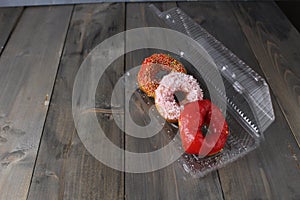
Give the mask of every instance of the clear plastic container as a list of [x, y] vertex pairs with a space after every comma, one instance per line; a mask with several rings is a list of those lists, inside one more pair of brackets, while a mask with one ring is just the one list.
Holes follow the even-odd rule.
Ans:
[[[160, 12], [154, 5], [149, 5], [150, 10], [157, 16], [159, 20], [167, 25], [171, 29], [178, 31], [187, 35], [193, 39], [206, 50], [213, 60], [223, 79], [226, 93], [220, 92], [217, 94], [226, 101], [227, 111], [226, 119], [229, 126], [230, 132], [227, 142], [222, 152], [213, 156], [202, 158], [195, 155], [184, 154], [179, 160], [182, 164], [184, 170], [193, 177], [201, 177], [212, 171], [217, 169], [245, 155], [259, 146], [260, 141], [264, 140], [263, 133], [275, 119], [268, 86], [265, 80], [211, 35], [206, 30], [196, 23], [186, 14], [183, 11], [176, 7], [164, 12]], [[203, 72], [201, 78], [195, 71], [194, 75], [191, 66], [190, 73], [197, 78], [200, 83], [204, 82], [214, 85], [214, 77], [207, 73]], [[216, 91], [222, 91], [216, 87]]]

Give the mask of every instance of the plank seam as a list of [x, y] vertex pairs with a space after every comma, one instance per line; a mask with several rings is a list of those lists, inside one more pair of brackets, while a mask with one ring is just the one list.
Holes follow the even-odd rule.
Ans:
[[[279, 106], [280, 110], [283, 115], [283, 116], [289, 127], [288, 128], [292, 134], [295, 141], [299, 148], [300, 148], [300, 141], [298, 141], [296, 134], [291, 126], [291, 124], [287, 117], [287, 115], [284, 110], [284, 106], [281, 103], [277, 96], [272, 93], [274, 92], [271, 92], [272, 94], [275, 98], [274, 98], [276, 102]], [[271, 86], [270, 88], [272, 89]]]
[[65, 36], [65, 38], [60, 56], [58, 65], [55, 76], [54, 81], [54, 83], [52, 87], [51, 94], [49, 98], [49, 106], [46, 112], [45, 118], [42, 130], [42, 132], [38, 146], [38, 148], [34, 163], [32, 172], [31, 176], [28, 190], [26, 199], [28, 199], [31, 188], [32, 183], [35, 170], [41, 145], [43, 136], [44, 135], [45, 127], [49, 112], [51, 105], [50, 105], [52, 97], [54, 92], [56, 79], [57, 79], [58, 72], [61, 64], [62, 59], [65, 49], [66, 42], [68, 33], [69, 33], [69, 30], [74, 11], [74, 3], [72, 9], [69, 19], [69, 22]]
[[6, 40], [4, 44], [3, 43], [3, 47], [1, 51], [0, 49], [0, 56], [1, 56], [5, 49], [12, 35], [15, 30], [15, 29], [19, 23], [20, 19], [21, 18], [23, 14], [25, 9], [23, 8], [25, 7], [22, 7], [22, 11], [21, 12], [14, 23], [14, 24], [9, 34], [9, 35]]
[[225, 197], [222, 185], [221, 176], [220, 178], [219, 170], [217, 170], [217, 174], [220, 186], [221, 189], [222, 199], [225, 200]]
[[[125, 200], [126, 198], [126, 186], [125, 188], [126, 180], [126, 171], [125, 173], [126, 162], [125, 158], [126, 144], [125, 129], [123, 132], [123, 141], [124, 163], [123, 181], [123, 199]], [[124, 5], [124, 30], [125, 28], [124, 37], [124, 53], [126, 50], [126, 39], [127, 21], [127, 2], [125, 2]], [[126, 68], [126, 55], [125, 53], [123, 60], [124, 64], [123, 67], [123, 71], [125, 74]], [[125, 97], [125, 90], [123, 92], [123, 96]], [[124, 122], [125, 120], [125, 113], [124, 115]], [[125, 106], [124, 108], [124, 113], [125, 111]], [[125, 98], [124, 97], [124, 102], [125, 100]]]

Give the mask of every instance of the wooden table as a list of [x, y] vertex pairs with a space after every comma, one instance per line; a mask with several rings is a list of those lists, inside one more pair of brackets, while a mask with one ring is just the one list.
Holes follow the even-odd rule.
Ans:
[[[75, 76], [83, 60], [94, 47], [110, 36], [128, 29], [153, 25], [148, 21], [146, 9], [148, 3], [112, 3], [42, 7], [0, 8], [0, 128], [0, 199], [164, 199], [300, 199], [300, 151], [299, 147], [300, 135], [300, 76], [300, 35], [276, 5], [270, 2], [261, 3], [251, 2], [245, 3], [206, 2], [155, 3], [162, 10], [178, 6], [262, 76], [266, 79], [270, 87], [276, 120], [265, 132], [265, 141], [261, 143], [260, 147], [246, 156], [231, 164], [202, 178], [185, 180], [178, 162], [154, 172], [137, 174], [121, 172], [106, 166], [89, 154], [77, 135], [72, 115], [72, 91]], [[101, 79], [96, 96], [98, 106], [106, 109], [110, 98], [109, 94], [120, 77], [133, 66], [139, 65], [145, 56], [143, 51], [135, 55], [128, 54], [115, 61], [106, 72], [110, 78]], [[137, 151], [142, 148], [151, 149], [161, 142], [155, 140], [150, 143], [131, 140], [116, 127], [109, 111], [96, 114], [100, 123], [112, 141], [121, 147], [133, 151]]]

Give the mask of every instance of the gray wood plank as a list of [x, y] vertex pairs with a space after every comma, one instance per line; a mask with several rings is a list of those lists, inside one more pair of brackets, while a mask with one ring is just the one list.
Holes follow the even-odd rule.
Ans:
[[23, 9], [22, 7], [19, 7], [15, 8], [0, 8], [0, 28], [1, 32], [0, 37], [0, 56], [10, 35], [18, 20], [18, 19], [22, 13]]
[[[77, 72], [83, 60], [93, 48], [107, 38], [115, 34], [124, 30], [125, 18], [125, 4], [122, 3], [118, 4], [104, 3], [106, 4], [85, 5], [76, 5], [74, 11], [71, 21], [70, 27], [67, 35], [65, 47], [61, 61], [45, 126], [40, 149], [28, 199], [119, 199], [123, 199], [124, 195], [123, 177], [123, 173], [110, 168], [106, 166], [92, 156], [85, 148], [78, 136], [75, 128], [72, 113], [72, 93], [74, 80]], [[97, 108], [109, 109], [110, 102], [110, 98], [114, 85], [118, 79], [123, 74], [124, 68], [124, 58], [120, 58], [111, 65], [99, 83], [96, 96]], [[105, 132], [110, 133], [108, 136], [116, 145], [122, 147], [123, 143], [122, 133], [113, 122], [113, 119], [109, 113], [98, 113], [98, 120]]]
[[44, 123], [48, 108], [44, 103], [46, 94], [51, 95], [56, 74], [71, 13], [73, 7], [68, 6], [50, 7], [26, 8], [0, 59], [0, 124], [1, 128], [0, 159], [0, 199], [26, 199], [36, 157]]
[[300, 193], [299, 189], [300, 181], [300, 163], [299, 161], [300, 151], [288, 125], [274, 97], [272, 97], [276, 119], [265, 133], [265, 140], [259, 148], [241, 160], [219, 171], [225, 198], [232, 199], [240, 198], [249, 199], [300, 199]]
[[[222, 199], [222, 193], [217, 173], [215, 172], [210, 174], [202, 179], [194, 179], [187, 177], [181, 166], [177, 161], [167, 167], [153, 172], [139, 174], [129, 173], [125, 173], [125, 194], [127, 199]], [[165, 137], [170, 129], [171, 126], [167, 124], [158, 134], [150, 138], [144, 139], [139, 139], [126, 135], [125, 140], [125, 146], [126, 150], [136, 152], [150, 152], [161, 148], [169, 142], [169, 138]], [[147, 13], [146, 6], [149, 4], [141, 3], [135, 3], [133, 4], [127, 4], [126, 29], [148, 26], [158, 26], [151, 19], [147, 18]], [[130, 114], [137, 124], [142, 125], [146, 125], [149, 121], [148, 117], [144, 115], [153, 103], [152, 99], [143, 98], [141, 93], [137, 92], [132, 99], [132, 107], [141, 108]], [[158, 50], [144, 49], [127, 54], [126, 59], [126, 71], [141, 64], [144, 58], [149, 56]], [[160, 8], [167, 9], [176, 6], [176, 4], [164, 4], [156, 4]]]
[[[240, 24], [248, 40], [251, 47], [254, 51], [256, 57], [265, 75], [270, 86], [273, 90], [275, 96], [278, 101], [281, 108], [298, 142], [298, 146], [300, 147], [300, 115], [299, 117], [300, 105], [299, 99], [300, 93], [300, 76], [299, 78], [300, 70], [299, 66], [300, 56], [299, 50], [300, 46], [300, 34], [293, 26], [274, 2], [266, 2], [257, 4], [251, 3], [239, 4], [234, 10]], [[264, 11], [269, 10], [268, 13]]]
[[[269, 129], [265, 133], [265, 140], [258, 149], [241, 159], [218, 171], [219, 172], [225, 199], [299, 199], [299, 190], [296, 189], [300, 186], [299, 169], [299, 149], [286, 121], [284, 118], [278, 105], [273, 97], [274, 108], [276, 119]], [[220, 41], [261, 75], [264, 75], [255, 57], [255, 53], [256, 49], [252, 49], [243, 33], [242, 29], [237, 20], [233, 12], [229, 3], [224, 3], [218, 2], [216, 3], [185, 3], [179, 4], [182, 9], [194, 18], [201, 19], [202, 25], [205, 28]]]

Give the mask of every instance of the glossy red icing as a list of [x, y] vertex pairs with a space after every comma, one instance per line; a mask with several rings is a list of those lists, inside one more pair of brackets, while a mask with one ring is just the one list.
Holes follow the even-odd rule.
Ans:
[[[197, 154], [205, 156], [202, 152], [206, 152], [210, 155], [220, 152], [223, 148], [226, 142], [229, 132], [227, 123], [222, 113], [219, 108], [208, 100], [200, 100], [185, 105], [180, 115], [179, 120], [179, 124], [180, 134], [182, 142], [183, 147], [186, 153], [193, 154]], [[202, 132], [203, 126], [208, 126], [208, 131], [206, 135]], [[213, 145], [214, 141], [216, 143]]]

